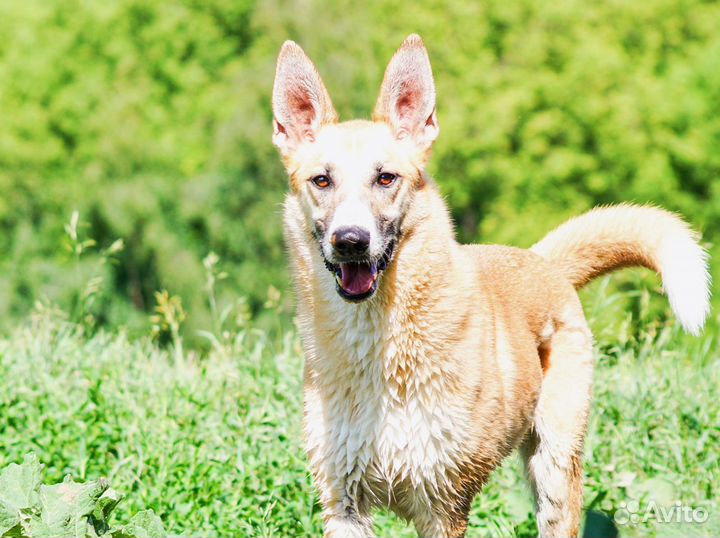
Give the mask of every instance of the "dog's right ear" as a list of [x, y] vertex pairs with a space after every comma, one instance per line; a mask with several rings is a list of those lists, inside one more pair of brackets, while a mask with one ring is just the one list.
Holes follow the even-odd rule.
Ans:
[[305, 141], [313, 141], [321, 125], [337, 122], [337, 114], [333, 107], [328, 93], [314, 65], [299, 45], [292, 41], [287, 41], [283, 44], [278, 58], [272, 100], [274, 118], [273, 123], [273, 142], [280, 150], [281, 154], [286, 155], [295, 150], [299, 144]]

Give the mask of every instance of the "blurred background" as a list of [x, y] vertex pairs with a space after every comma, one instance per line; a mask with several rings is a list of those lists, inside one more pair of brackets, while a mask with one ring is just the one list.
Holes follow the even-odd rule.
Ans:
[[[8, 0], [0, 2], [0, 325], [4, 327], [25, 316], [39, 301], [71, 309], [88, 298], [87, 281], [93, 278], [92, 303], [84, 306], [97, 325], [127, 326], [131, 334], [147, 333], [160, 289], [180, 298], [186, 315], [182, 330], [192, 342], [198, 330], [210, 327], [212, 307], [203, 288], [207, 272], [202, 261], [213, 251], [224, 280], [218, 291], [220, 304], [243, 300], [249, 315], [261, 316], [269, 294], [292, 311], [279, 215], [287, 180], [271, 141], [270, 95], [276, 54], [284, 39], [296, 39], [318, 65], [342, 119], [369, 117], [387, 61], [408, 32], [417, 31], [426, 39], [436, 78], [441, 132], [430, 167], [450, 205], [461, 240], [530, 245], [561, 221], [593, 206], [621, 201], [658, 204], [684, 214], [712, 245], [720, 228], [720, 4], [698, 0], [611, 1], [598, 3], [568, 0], [549, 3], [533, 0], [421, 1], [399, 10], [396, 2], [207, 0], [142, 1], [138, 0]], [[67, 229], [75, 209], [78, 213], [75, 240]]]

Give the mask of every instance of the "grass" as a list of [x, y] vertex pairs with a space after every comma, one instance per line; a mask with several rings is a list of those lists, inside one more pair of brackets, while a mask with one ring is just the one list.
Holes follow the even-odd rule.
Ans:
[[[130, 341], [122, 332], [86, 334], [82, 326], [68, 322], [55, 311], [38, 313], [0, 341], [0, 468], [33, 450], [46, 467], [44, 475], [50, 483], [69, 473], [81, 481], [106, 476], [126, 497], [115, 513], [120, 521], [147, 507], [159, 513], [169, 533], [198, 536], [315, 536], [321, 534], [321, 519], [301, 444], [301, 388], [302, 352], [290, 322], [264, 332], [246, 324], [214, 338], [212, 351], [205, 356], [162, 348], [149, 341]], [[621, 316], [621, 322], [610, 328], [595, 320], [599, 356], [589, 437], [586, 448], [586, 508], [612, 516], [622, 503], [634, 500], [671, 506], [675, 501], [709, 511], [709, 520], [700, 525], [659, 524], [652, 521], [620, 528], [623, 536], [720, 535], [720, 412], [717, 397], [720, 380], [720, 361], [715, 328], [699, 340], [683, 336], [676, 328], [641, 319], [638, 327]], [[512, 458], [492, 476], [490, 484], [474, 503], [468, 536], [528, 535], [536, 532], [529, 495], [517, 460]], [[415, 531], [392, 515], [380, 511], [375, 523], [378, 535], [413, 536]], [[589, 302], [590, 318], [612, 308], [613, 296]]]

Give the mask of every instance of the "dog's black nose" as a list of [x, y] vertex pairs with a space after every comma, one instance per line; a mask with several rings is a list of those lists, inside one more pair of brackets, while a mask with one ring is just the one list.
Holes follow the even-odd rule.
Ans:
[[365, 254], [369, 248], [370, 238], [370, 233], [365, 229], [355, 226], [339, 228], [331, 235], [331, 243], [337, 253], [342, 256], [359, 256]]

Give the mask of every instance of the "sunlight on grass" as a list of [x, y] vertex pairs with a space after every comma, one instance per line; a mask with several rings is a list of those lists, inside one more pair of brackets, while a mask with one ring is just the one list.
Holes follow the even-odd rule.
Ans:
[[[67, 472], [80, 481], [108, 476], [114, 487], [127, 495], [116, 511], [121, 521], [145, 507], [157, 511], [170, 533], [184, 534], [270, 536], [314, 536], [322, 532], [319, 511], [302, 448], [301, 419], [302, 352], [292, 327], [283, 323], [270, 333], [249, 326], [218, 338], [208, 357], [160, 349], [150, 341], [131, 342], [122, 334], [87, 334], [52, 311], [39, 314], [0, 342], [0, 444], [0, 466], [19, 461], [32, 450], [44, 464], [47, 481], [60, 481]], [[704, 506], [711, 515], [705, 524], [682, 527], [682, 533], [718, 534], [718, 507], [720, 416], [715, 396], [720, 380], [720, 362], [713, 330], [701, 339], [687, 338], [675, 328], [649, 326], [622, 343], [599, 340], [594, 402], [586, 451], [585, 507], [612, 516], [621, 503], [631, 499]], [[469, 536], [528, 535], [536, 533], [530, 497], [518, 458], [512, 457], [495, 474], [473, 506]], [[382, 511], [375, 522], [378, 535], [413, 536], [415, 530], [394, 516]], [[620, 528], [622, 536], [668, 535], [679, 532], [677, 526], [649, 522]]]

